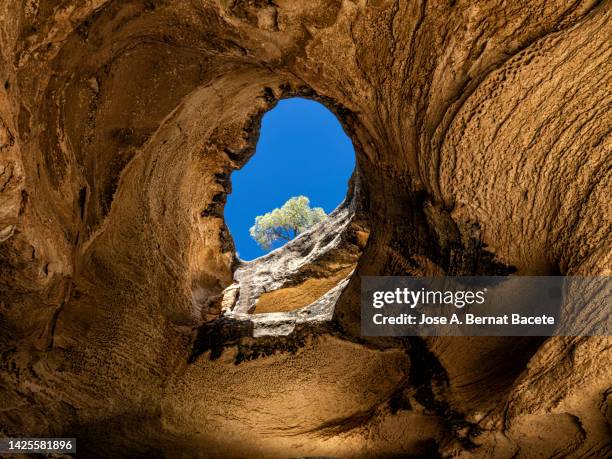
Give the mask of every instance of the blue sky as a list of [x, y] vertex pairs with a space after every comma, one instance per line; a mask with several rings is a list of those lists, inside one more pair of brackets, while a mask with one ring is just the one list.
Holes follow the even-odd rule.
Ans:
[[232, 173], [232, 192], [229, 196], [225, 208], [225, 221], [229, 228], [241, 260], [251, 260], [265, 254], [249, 235], [249, 229], [254, 223], [255, 217], [282, 205], [290, 198], [297, 195], [304, 195], [310, 198], [311, 207], [323, 207], [328, 214], [344, 199], [348, 186], [348, 181], [354, 169], [355, 157], [352, 144], [334, 115], [320, 103], [300, 98], [280, 100], [277, 106], [264, 115], [255, 154], [243, 168]]

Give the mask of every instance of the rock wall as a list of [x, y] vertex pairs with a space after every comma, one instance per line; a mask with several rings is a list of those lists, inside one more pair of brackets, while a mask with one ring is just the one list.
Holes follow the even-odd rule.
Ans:
[[[441, 455], [495, 457], [606, 456], [610, 454], [611, 338], [444, 338], [367, 341], [359, 337], [359, 277], [363, 275], [474, 274], [610, 274], [610, 149], [611, 1], [443, 1], [337, 0], [291, 1], [39, 0], [24, 2], [1, 0], [0, 5], [0, 307], [1, 392], [0, 431], [3, 435], [78, 436], [78, 450], [87, 457], [139, 456], [236, 457]], [[360, 205], [370, 233], [354, 274], [337, 302], [333, 322], [321, 327], [305, 327], [286, 337], [257, 339], [231, 330], [206, 331], [219, 315], [222, 290], [231, 284], [236, 263], [232, 240], [222, 219], [232, 171], [244, 165], [254, 151], [261, 116], [282, 97], [310, 97], [325, 103], [338, 117], [356, 147]]]

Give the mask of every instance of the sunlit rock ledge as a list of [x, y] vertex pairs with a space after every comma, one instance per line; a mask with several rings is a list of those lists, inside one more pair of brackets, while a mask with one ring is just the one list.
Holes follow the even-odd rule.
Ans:
[[[249, 262], [240, 261], [234, 275], [234, 282], [224, 292], [222, 302], [223, 317], [234, 319], [238, 321], [250, 321], [253, 325], [253, 336], [286, 335], [292, 332], [296, 324], [312, 322], [325, 322], [332, 319], [336, 301], [348, 283], [358, 257], [358, 252], [355, 248], [354, 243], [349, 241], [346, 234], [355, 215], [355, 199], [341, 204], [324, 220], [285, 245], [261, 257]], [[313, 301], [286, 311], [272, 312], [257, 312], [257, 304], [259, 299], [268, 292], [276, 292], [278, 307], [286, 307], [286, 295], [283, 299], [283, 290], [289, 288], [291, 296], [304, 300], [299, 289], [308, 289], [308, 275], [316, 266], [318, 270], [318, 279], [329, 289]], [[334, 259], [346, 259], [343, 267], [351, 271], [340, 279], [336, 278], [334, 270], [330, 269], [329, 256], [333, 252]], [[338, 256], [342, 250], [345, 256]], [[302, 292], [309, 296], [309, 292]]]

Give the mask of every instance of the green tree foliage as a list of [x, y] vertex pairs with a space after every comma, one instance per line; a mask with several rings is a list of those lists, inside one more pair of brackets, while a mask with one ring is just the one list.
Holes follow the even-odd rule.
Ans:
[[256, 217], [255, 224], [250, 229], [250, 234], [263, 250], [270, 250], [274, 242], [278, 240], [284, 240], [289, 241], [325, 218], [327, 214], [321, 207], [311, 208], [309, 199], [305, 196], [297, 196], [289, 199], [281, 208], [277, 208], [263, 215]]

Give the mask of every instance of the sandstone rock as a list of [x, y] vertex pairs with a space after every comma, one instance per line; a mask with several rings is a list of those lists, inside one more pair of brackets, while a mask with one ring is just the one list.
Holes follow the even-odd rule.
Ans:
[[[364, 339], [359, 335], [359, 278], [365, 275], [610, 274], [610, 147], [611, 3], [607, 1], [338, 1], [108, 1], [0, 2], [0, 278], [1, 424], [3, 436], [76, 436], [83, 457], [246, 457], [328, 456], [349, 457], [422, 456], [491, 457], [610, 456], [610, 337], [533, 339], [486, 338]], [[318, 99], [335, 113], [354, 143], [358, 163], [346, 206], [340, 209], [334, 224], [250, 265], [240, 264], [222, 214], [233, 171], [243, 166], [254, 152], [261, 116], [284, 96]], [[311, 279], [322, 280], [324, 295], [303, 305], [302, 312], [316, 309], [319, 320], [306, 320], [295, 311], [246, 316], [266, 289], [296, 298]], [[239, 283], [239, 298], [222, 303], [224, 289]]]

